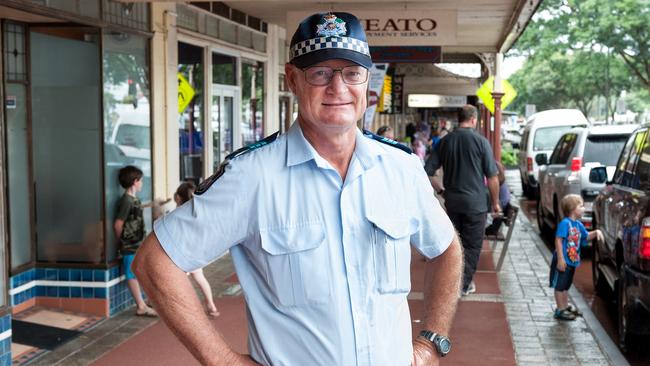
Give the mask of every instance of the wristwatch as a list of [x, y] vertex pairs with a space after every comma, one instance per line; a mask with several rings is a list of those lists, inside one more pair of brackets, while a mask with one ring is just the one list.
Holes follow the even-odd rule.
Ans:
[[445, 191], [445, 189], [443, 188], [441, 189], [436, 192], [438, 195], [442, 195]]
[[435, 348], [441, 357], [445, 357], [449, 353], [451, 349], [451, 341], [446, 336], [440, 335], [431, 331], [427, 330], [423, 330], [419, 333], [419, 337], [421, 337], [432, 343]]

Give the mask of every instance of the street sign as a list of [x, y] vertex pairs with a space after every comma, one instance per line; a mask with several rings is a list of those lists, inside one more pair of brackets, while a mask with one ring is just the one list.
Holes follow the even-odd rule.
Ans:
[[[490, 112], [494, 114], [495, 108], [494, 100], [492, 96], [494, 82], [494, 77], [490, 76], [482, 85], [478, 90], [476, 94], [483, 102]], [[517, 95], [516, 91], [508, 81], [502, 78], [502, 90], [505, 92], [501, 99], [501, 110], [503, 110], [514, 100]]]
[[182, 114], [185, 109], [190, 103], [195, 94], [194, 90], [185, 77], [180, 73], [177, 74], [178, 80], [178, 112]]

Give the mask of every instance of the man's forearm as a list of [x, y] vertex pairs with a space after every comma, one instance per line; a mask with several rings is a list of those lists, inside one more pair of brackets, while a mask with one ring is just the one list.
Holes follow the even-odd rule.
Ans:
[[436, 176], [429, 176], [429, 179], [431, 184], [434, 189], [435, 192], [439, 192], [443, 187], [442, 183], [441, 183], [439, 178]]
[[452, 242], [446, 251], [426, 264], [425, 284], [427, 285], [424, 296], [424, 320], [423, 325], [425, 329], [444, 335], [448, 336], [455, 314], [459, 296], [462, 268], [462, 249], [457, 235], [454, 235]]
[[138, 252], [133, 267], [139, 282], [153, 303], [158, 313], [172, 331], [193, 355], [204, 365], [238, 365], [238, 360], [241, 356], [233, 352], [209, 320], [186, 274], [171, 261], [162, 248], [154, 233], [150, 234], [147, 238]]

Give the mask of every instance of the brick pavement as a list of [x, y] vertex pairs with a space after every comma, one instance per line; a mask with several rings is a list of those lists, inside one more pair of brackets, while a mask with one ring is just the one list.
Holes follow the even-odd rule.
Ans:
[[[573, 322], [559, 322], [552, 318], [554, 303], [552, 289], [548, 287], [548, 250], [525, 215], [519, 215], [504, 265], [500, 273], [494, 273], [489, 250], [484, 252], [477, 276], [478, 292], [462, 299], [452, 333], [458, 340], [456, 354], [441, 363], [459, 365], [511, 364], [510, 358], [518, 365], [626, 365], [627, 363], [611, 340], [606, 335], [578, 292], [570, 292], [573, 301], [586, 315]], [[193, 364], [192, 358], [161, 322], [138, 319], [127, 314], [120, 314], [63, 349], [58, 349], [38, 359], [36, 365], [86, 365], [92, 363], [96, 365], [149, 365], [157, 357], [166, 361], [158, 364]], [[234, 318], [220, 317], [214, 323], [227, 333], [237, 334], [235, 347], [241, 350], [244, 346], [242, 329], [244, 324], [232, 323], [242, 309], [240, 293], [233, 285], [236, 281], [230, 260], [226, 257], [205, 268], [206, 275], [213, 286], [222, 314], [226, 315], [228, 305], [232, 308]], [[412, 307], [418, 305], [420, 290], [414, 282], [414, 289], [409, 297]], [[493, 258], [498, 258], [501, 245], [497, 245]], [[478, 354], [480, 361], [474, 359]]]

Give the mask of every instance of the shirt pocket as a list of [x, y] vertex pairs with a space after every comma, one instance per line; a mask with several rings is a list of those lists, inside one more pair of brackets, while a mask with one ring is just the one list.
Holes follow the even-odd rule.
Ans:
[[419, 223], [417, 219], [413, 218], [395, 219], [397, 218], [377, 217], [369, 216], [368, 219], [371, 224], [371, 241], [377, 292], [384, 294], [389, 294], [408, 293], [410, 290], [410, 261], [411, 257], [410, 244], [410, 236], [418, 231], [419, 227]]
[[260, 231], [261, 244], [264, 259], [266, 263], [268, 284], [271, 291], [275, 296], [278, 304], [284, 306], [296, 306], [325, 303], [330, 299], [330, 283], [328, 273], [329, 256], [327, 250], [327, 246], [323, 244], [325, 240], [325, 228], [319, 223], [264, 230]]

